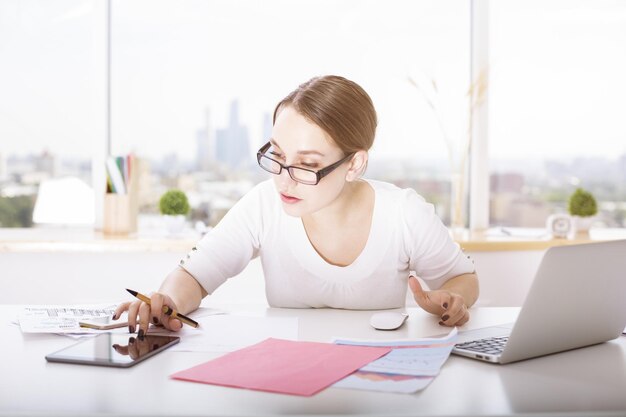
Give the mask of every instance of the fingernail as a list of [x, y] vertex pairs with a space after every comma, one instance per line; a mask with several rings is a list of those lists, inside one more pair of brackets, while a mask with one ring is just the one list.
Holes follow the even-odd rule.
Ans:
[[134, 337], [130, 337], [129, 340], [129, 344], [134, 344], [135, 340], [135, 339]]
[[439, 325], [442, 325], [443, 327], [444, 323], [443, 321], [439, 321]]
[[157, 317], [155, 317], [157, 316], [153, 317], [153, 322], [154, 324], [158, 324], [159, 321]]
[[449, 319], [449, 315], [445, 314], [447, 315], [442, 316], [442, 321], [447, 321]]
[[138, 337], [140, 341], [143, 341], [144, 339], [144, 330], [142, 329], [140, 329], [138, 333]]
[[134, 333], [135, 331], [134, 326], [130, 325], [129, 326], [129, 333]]
[[447, 309], [448, 307], [448, 303], [444, 303], [443, 306], [444, 309]]
[[113, 320], [116, 320], [116, 314], [114, 313], [112, 317]]

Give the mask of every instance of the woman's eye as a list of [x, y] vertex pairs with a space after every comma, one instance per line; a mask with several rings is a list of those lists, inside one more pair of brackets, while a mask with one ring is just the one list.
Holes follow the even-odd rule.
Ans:
[[313, 169], [318, 167], [319, 165], [316, 163], [302, 163], [301, 165], [304, 167], [309, 168], [313, 168]]
[[276, 156], [275, 157], [280, 159], [283, 158], [282, 154], [275, 152], [270, 152], [270, 155]]

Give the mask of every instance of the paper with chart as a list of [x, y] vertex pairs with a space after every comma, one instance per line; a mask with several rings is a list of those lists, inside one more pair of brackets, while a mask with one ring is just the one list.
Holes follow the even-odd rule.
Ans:
[[428, 338], [405, 340], [370, 341], [350, 339], [336, 339], [333, 343], [346, 345], [385, 347], [391, 347], [392, 351], [383, 357], [361, 368], [356, 372], [333, 385], [333, 387], [404, 393], [412, 393], [425, 388], [439, 373], [441, 368], [449, 356], [457, 338], [457, 329], [453, 328], [447, 336], [440, 338]]
[[23, 333], [93, 333], [92, 329], [84, 329], [79, 326], [78, 322], [83, 319], [93, 319], [101, 317], [112, 316], [116, 308], [116, 304], [93, 304], [89, 305], [37, 305], [27, 306], [23, 308], [18, 317], [18, 322]]

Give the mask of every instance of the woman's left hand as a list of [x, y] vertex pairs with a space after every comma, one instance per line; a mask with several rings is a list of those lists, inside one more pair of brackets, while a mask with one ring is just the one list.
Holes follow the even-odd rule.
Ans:
[[437, 316], [442, 317], [438, 324], [448, 326], [460, 326], [468, 322], [470, 315], [464, 300], [461, 296], [453, 292], [446, 290], [442, 290], [424, 291], [416, 277], [409, 275], [409, 286], [418, 305], [426, 311]]

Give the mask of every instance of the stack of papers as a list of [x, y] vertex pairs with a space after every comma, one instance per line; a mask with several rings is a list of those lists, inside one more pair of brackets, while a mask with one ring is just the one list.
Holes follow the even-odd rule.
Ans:
[[95, 319], [103, 317], [112, 317], [115, 311], [117, 304], [98, 304], [96, 305], [38, 305], [25, 307], [20, 313], [18, 317], [18, 322], [23, 333], [51, 333], [71, 335], [74, 334], [86, 334], [99, 332], [100, 331], [80, 327], [79, 321], [84, 320]]
[[[226, 314], [223, 310], [201, 307], [188, 315], [200, 324], [199, 329], [186, 326], [176, 332], [171, 332], [162, 327], [150, 325], [149, 334], [169, 334], [181, 337], [181, 341], [168, 350], [172, 351], [231, 352], [260, 342], [268, 338], [278, 338], [292, 340], [298, 340], [298, 319], [294, 317], [241, 316]], [[81, 327], [79, 321], [97, 321], [101, 318], [111, 318], [118, 304], [98, 304], [96, 305], [37, 305], [25, 307], [20, 313], [16, 322], [24, 333], [54, 333], [76, 338], [95, 335], [103, 332], [128, 333], [128, 326], [115, 329], [103, 330]], [[126, 318], [124, 314], [119, 320], [125, 322]]]
[[305, 396], [311, 396], [368, 363], [388, 353], [392, 349], [360, 346], [344, 346], [327, 343], [290, 341], [270, 338], [260, 343], [225, 355], [213, 360], [172, 375], [173, 379], [225, 386]]

